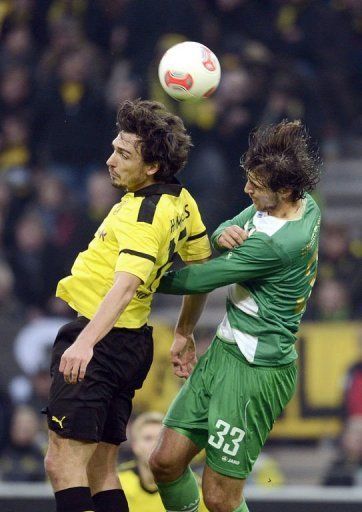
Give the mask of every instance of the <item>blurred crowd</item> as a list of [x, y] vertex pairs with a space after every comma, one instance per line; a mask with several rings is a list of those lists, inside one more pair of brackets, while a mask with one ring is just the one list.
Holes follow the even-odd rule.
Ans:
[[[0, 463], [0, 480], [42, 480], [44, 476], [41, 460], [45, 438], [36, 412], [45, 404], [49, 385], [47, 352], [59, 325], [73, 313], [53, 296], [57, 280], [68, 273], [76, 254], [86, 247], [103, 218], [121, 195], [110, 186], [105, 162], [116, 130], [115, 119], [117, 107], [122, 100], [140, 97], [162, 101], [171, 110], [181, 115], [192, 135], [194, 144], [189, 163], [180, 178], [196, 198], [210, 233], [222, 221], [233, 216], [248, 204], [243, 192], [244, 178], [239, 167], [240, 156], [246, 150], [249, 131], [259, 124], [277, 122], [285, 118], [301, 118], [320, 147], [324, 160], [362, 157], [362, 1], [355, 0], [0, 0], [0, 331], [3, 335], [0, 365], [0, 436], [3, 453]], [[319, 279], [305, 318], [311, 320], [356, 320], [362, 315], [361, 270], [362, 243], [354, 231], [337, 219], [335, 223], [322, 226]], [[178, 103], [165, 95], [158, 82], [156, 65], [167, 47], [184, 40], [197, 40], [209, 46], [219, 57], [223, 73], [219, 89], [213, 97], [199, 104]], [[324, 197], [317, 197], [322, 207]]]

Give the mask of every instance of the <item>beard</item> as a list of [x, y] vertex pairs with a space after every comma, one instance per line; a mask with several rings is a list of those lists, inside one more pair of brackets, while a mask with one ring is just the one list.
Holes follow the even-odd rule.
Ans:
[[118, 183], [116, 183], [112, 181], [111, 182], [112, 187], [117, 189], [120, 190], [125, 191], [127, 190], [125, 186]]
[[113, 178], [111, 174], [110, 176], [110, 179], [112, 187], [116, 189], [125, 191], [126, 189], [127, 188], [123, 185], [117, 182], [114, 177]]
[[270, 213], [278, 207], [280, 203], [280, 201], [276, 195], [271, 197], [262, 198], [261, 200], [257, 201], [257, 206], [259, 211], [262, 211]]

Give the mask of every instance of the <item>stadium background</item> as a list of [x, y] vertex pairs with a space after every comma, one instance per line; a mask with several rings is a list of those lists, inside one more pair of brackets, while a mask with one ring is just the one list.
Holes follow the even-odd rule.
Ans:
[[[12, 501], [16, 493], [8, 482], [44, 482], [41, 458], [46, 442], [44, 423], [39, 414], [49, 386], [48, 368], [49, 352], [56, 330], [73, 313], [53, 297], [56, 281], [68, 272], [75, 255], [86, 246], [105, 214], [120, 195], [110, 187], [105, 162], [115, 130], [115, 114], [120, 100], [139, 97], [160, 100], [185, 120], [195, 142], [190, 161], [180, 178], [196, 197], [209, 232], [248, 204], [243, 191], [244, 178], [237, 164], [246, 147], [248, 131], [257, 125], [301, 117], [319, 145], [325, 162], [322, 181], [316, 195], [323, 214], [319, 273], [316, 287], [305, 316], [298, 343], [301, 375], [297, 394], [278, 423], [249, 487], [257, 510], [270, 483], [264, 478], [268, 467], [277, 467], [281, 497], [297, 487], [296, 497], [314, 495], [303, 487], [335, 483], [352, 486], [347, 492], [329, 497], [326, 488], [319, 496], [325, 496], [324, 510], [354, 510], [352, 502], [342, 504], [346, 497], [362, 502], [362, 409], [362, 290], [361, 286], [362, 226], [362, 0], [1, 0], [0, 5], [0, 328], [1, 340], [0, 377], [0, 502], [12, 512], [26, 505]], [[181, 40], [196, 40], [208, 45], [219, 57], [223, 73], [219, 91], [211, 98], [197, 106], [177, 103], [165, 96], [157, 81], [157, 64], [164, 50]], [[180, 299], [158, 296], [155, 301], [156, 360], [144, 391], [136, 398], [135, 413], [153, 409], [164, 411], [179, 385], [168, 367], [168, 351]], [[204, 350], [222, 314], [225, 289], [212, 293], [198, 330], [199, 350]], [[24, 496], [48, 493], [42, 486], [22, 491]], [[302, 501], [298, 506], [289, 504], [291, 510], [313, 510]], [[333, 467], [336, 459], [344, 478], [337, 478]], [[261, 484], [261, 494], [251, 486]], [[122, 458], [130, 455], [126, 446]]]

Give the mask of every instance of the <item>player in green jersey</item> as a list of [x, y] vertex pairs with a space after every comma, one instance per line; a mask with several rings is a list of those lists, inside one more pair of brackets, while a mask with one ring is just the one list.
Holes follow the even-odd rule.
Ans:
[[274, 423], [294, 393], [296, 381], [296, 352], [294, 346], [300, 321], [316, 277], [320, 215], [319, 208], [308, 192], [314, 189], [320, 174], [319, 158], [311, 147], [308, 135], [300, 122], [283, 122], [279, 124], [261, 128], [251, 135], [248, 149], [242, 164], [247, 176], [245, 191], [254, 203], [234, 218], [222, 224], [212, 236], [212, 242], [222, 255], [202, 265], [194, 265], [165, 275], [158, 291], [175, 294], [191, 294], [210, 291], [229, 284], [225, 316], [208, 351], [202, 356], [193, 371], [191, 367], [195, 352], [192, 342], [193, 322], [188, 323], [189, 330], [181, 334], [178, 328], [171, 352], [175, 373], [188, 379], [169, 409], [159, 443], [151, 457], [150, 462], [166, 511], [196, 512], [198, 508], [198, 491], [188, 464], [201, 448], [206, 449], [206, 464], [203, 476], [203, 494], [206, 505], [211, 512], [247, 512], [248, 508], [243, 497], [244, 482], [261, 450]]

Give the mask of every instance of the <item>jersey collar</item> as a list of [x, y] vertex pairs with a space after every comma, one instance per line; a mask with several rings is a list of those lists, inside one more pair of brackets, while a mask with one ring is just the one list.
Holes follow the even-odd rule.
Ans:
[[178, 197], [180, 194], [182, 189], [182, 185], [178, 180], [174, 179], [173, 183], [156, 183], [143, 188], [136, 191], [134, 194], [135, 198], [140, 196], [145, 197], [153, 195], [159, 195], [166, 194]]

